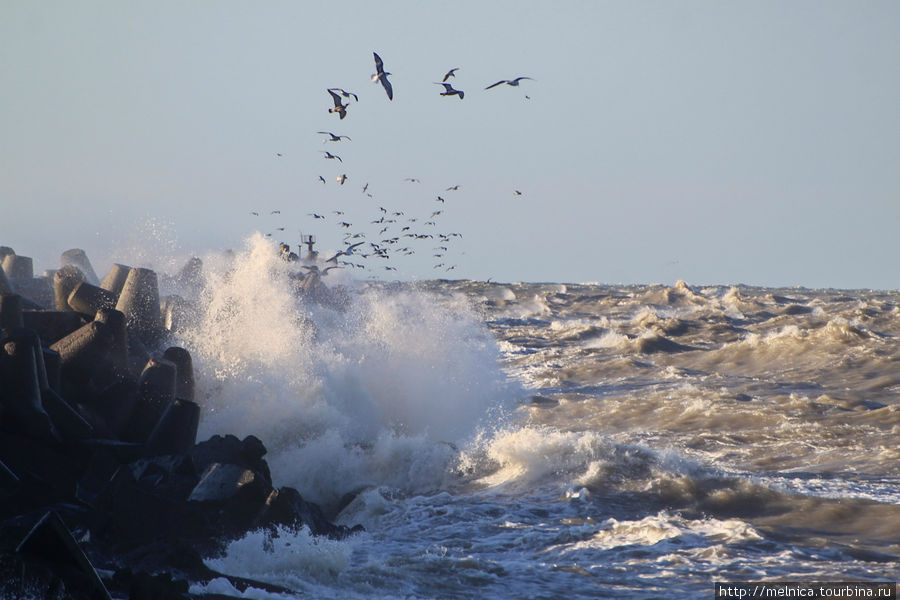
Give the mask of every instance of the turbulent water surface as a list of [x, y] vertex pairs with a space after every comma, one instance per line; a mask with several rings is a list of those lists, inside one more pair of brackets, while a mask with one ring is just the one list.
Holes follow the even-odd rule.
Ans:
[[[250, 534], [207, 562], [220, 571], [272, 582], [296, 591], [291, 597], [248, 589], [245, 597], [410, 598], [711, 597], [715, 580], [900, 580], [900, 466], [899, 292], [722, 287], [505, 284], [458, 281], [395, 285], [352, 282], [336, 271], [325, 279], [343, 286], [345, 302], [340, 309], [297, 299], [289, 275], [296, 267], [278, 260], [273, 249], [257, 238], [225, 268], [207, 259], [206, 285], [193, 292], [202, 309], [196, 324], [183, 332], [183, 344], [192, 351], [205, 406], [200, 438], [216, 433], [255, 434], [265, 441], [275, 484], [294, 486], [345, 525], [363, 524], [365, 532], [340, 541], [312, 538], [304, 530]], [[242, 595], [223, 579], [193, 586], [193, 591]]]

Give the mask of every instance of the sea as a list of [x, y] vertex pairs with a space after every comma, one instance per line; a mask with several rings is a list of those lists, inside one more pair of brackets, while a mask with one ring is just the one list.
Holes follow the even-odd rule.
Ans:
[[176, 291], [194, 302], [198, 313], [178, 330], [178, 341], [192, 353], [202, 415], [198, 440], [217, 434], [256, 435], [264, 442], [275, 486], [293, 486], [338, 523], [365, 529], [341, 540], [312, 536], [306, 528], [251, 532], [205, 562], [216, 571], [281, 586], [291, 593], [237, 588], [225, 578], [191, 583], [191, 593], [260, 599], [599, 598], [713, 598], [715, 582], [865, 582], [900, 581], [900, 291], [749, 287], [741, 285], [611, 285], [600, 283], [508, 283], [461, 280], [369, 281], [337, 269], [321, 278], [340, 302], [315, 302], [295, 291], [299, 264], [283, 261], [272, 243], [258, 236], [233, 255], [205, 257], [203, 285]]

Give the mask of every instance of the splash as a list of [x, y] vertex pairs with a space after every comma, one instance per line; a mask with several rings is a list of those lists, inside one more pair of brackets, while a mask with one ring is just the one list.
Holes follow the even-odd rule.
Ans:
[[344, 494], [371, 485], [387, 485], [414, 492], [441, 487], [456, 453], [455, 447], [474, 435], [509, 394], [498, 364], [499, 351], [489, 331], [459, 296], [440, 296], [404, 286], [386, 288], [349, 282], [343, 291], [348, 300], [343, 310], [315, 304], [295, 292], [295, 277], [305, 273], [300, 264], [281, 261], [273, 244], [257, 233], [231, 261], [207, 260], [206, 282], [196, 302], [201, 308], [196, 324], [184, 333], [184, 342], [192, 352], [204, 409], [199, 439], [216, 433], [253, 434], [264, 440], [276, 484], [296, 486], [309, 500], [334, 506]]

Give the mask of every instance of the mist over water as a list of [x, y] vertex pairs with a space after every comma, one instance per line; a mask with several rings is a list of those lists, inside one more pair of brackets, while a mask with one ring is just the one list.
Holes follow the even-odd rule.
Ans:
[[[674, 286], [605, 286], [597, 284], [490, 284], [466, 281], [436, 281], [411, 284], [359, 282], [338, 269], [323, 278], [339, 302], [322, 304], [296, 293], [299, 264], [282, 261], [270, 241], [257, 234], [232, 255], [205, 256], [202, 285], [172, 289], [196, 302], [197, 315], [180, 340], [193, 354], [202, 412], [200, 440], [214, 434], [256, 435], [263, 440], [275, 484], [293, 486], [344, 525], [363, 525], [366, 531], [341, 541], [314, 539], [306, 531], [252, 532], [209, 563], [219, 570], [284, 585], [306, 595], [329, 598], [418, 597], [645, 597], [675, 590], [694, 598], [712, 592], [712, 580], [900, 579], [900, 485], [898, 348], [900, 296], [893, 292]], [[220, 580], [193, 589], [242, 595]], [[278, 598], [257, 590], [244, 597]]]

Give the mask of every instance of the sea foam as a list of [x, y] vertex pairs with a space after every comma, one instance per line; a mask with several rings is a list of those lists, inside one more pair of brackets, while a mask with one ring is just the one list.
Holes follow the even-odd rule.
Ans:
[[304, 273], [299, 264], [281, 261], [273, 244], [257, 233], [231, 261], [207, 271], [206, 282], [197, 300], [201, 308], [196, 324], [182, 335], [193, 355], [203, 410], [199, 440], [214, 434], [257, 435], [265, 442], [275, 484], [296, 486], [309, 500], [333, 505], [345, 494], [367, 486], [386, 485], [415, 492], [441, 487], [456, 453], [454, 448], [476, 434], [511, 397], [498, 363], [500, 353], [492, 336], [472, 310], [457, 296], [437, 296], [408, 286], [392, 287], [348, 282], [346, 307], [339, 309], [311, 303], [294, 292], [291, 275]]

